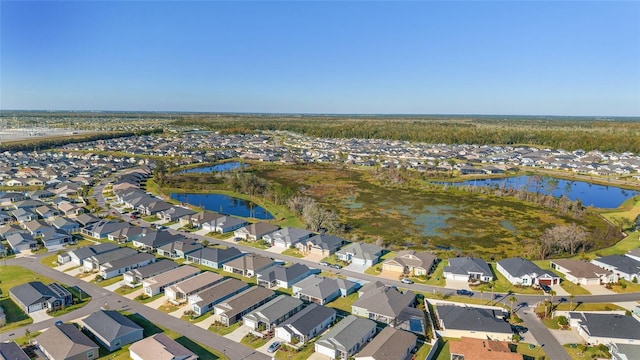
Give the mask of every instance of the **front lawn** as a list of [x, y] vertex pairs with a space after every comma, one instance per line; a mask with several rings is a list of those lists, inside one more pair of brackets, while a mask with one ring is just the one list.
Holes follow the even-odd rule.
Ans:
[[90, 282], [92, 283], [99, 286], [104, 287], [106, 287], [117, 283], [123, 280], [123, 276], [119, 275], [105, 280], [97, 281], [98, 277], [94, 278], [95, 279]]
[[308, 343], [302, 348], [298, 351], [295, 351], [294, 349], [283, 344], [280, 348], [275, 354], [275, 358], [279, 360], [302, 359], [309, 359], [314, 352], [314, 340], [313, 342]]
[[221, 323], [216, 323], [212, 324], [209, 328], [209, 331], [211, 331], [221, 336], [227, 335], [228, 334], [236, 330], [243, 323], [240, 321], [230, 326], [227, 326]]
[[53, 280], [20, 266], [2, 266], [0, 269], [0, 303], [5, 311], [7, 319], [7, 323], [0, 331], [4, 332], [33, 322], [34, 321], [17, 306], [9, 297], [9, 290], [13, 287], [34, 281], [40, 281], [46, 284], [52, 283]]
[[115, 292], [116, 293], [120, 295], [126, 295], [136, 291], [137, 290], [141, 288], [142, 287], [130, 287], [125, 285], [116, 289]]
[[149, 303], [160, 298], [165, 295], [163, 293], [159, 293], [159, 294], [149, 297], [148, 295], [144, 294], [138, 295], [135, 299], [135, 301], [139, 302], [144, 304]]
[[331, 307], [335, 309], [341, 310], [348, 313], [351, 313], [351, 305], [358, 299], [358, 295], [357, 292], [349, 295], [345, 297], [339, 297], [326, 305], [327, 307]]
[[617, 284], [611, 284], [611, 290], [617, 293], [621, 293], [640, 292], [640, 284], [631, 282], [624, 280], [621, 279]]
[[299, 258], [303, 258], [304, 256], [305, 255], [301, 254], [299, 250], [295, 248], [290, 248], [285, 250], [280, 254]]
[[471, 287], [475, 291], [483, 291], [486, 293], [491, 293], [493, 288], [493, 293], [507, 293], [512, 292], [518, 294], [533, 294], [540, 295], [544, 293], [540, 290], [537, 290], [529, 286], [517, 286], [510, 283], [502, 274], [497, 271], [496, 272], [495, 263], [489, 263], [489, 267], [490, 267], [494, 275], [496, 280], [492, 282], [487, 283], [483, 283], [477, 286]]
[[585, 359], [607, 359], [612, 357], [605, 345], [593, 346], [587, 346], [580, 344], [568, 344], [562, 345], [572, 359], [580, 360]]
[[240, 343], [248, 347], [255, 349], [260, 347], [266, 344], [267, 340], [264, 338], [256, 336], [250, 333], [246, 335], [241, 339]]

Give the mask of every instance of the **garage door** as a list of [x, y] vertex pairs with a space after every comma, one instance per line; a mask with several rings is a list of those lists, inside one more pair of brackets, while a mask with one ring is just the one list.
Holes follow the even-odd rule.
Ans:
[[552, 280], [550, 279], [540, 279], [538, 284], [545, 285], [551, 286], [552, 284]]

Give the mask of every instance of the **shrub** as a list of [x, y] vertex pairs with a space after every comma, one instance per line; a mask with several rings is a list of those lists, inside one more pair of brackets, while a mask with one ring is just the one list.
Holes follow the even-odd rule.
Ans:
[[568, 321], [566, 317], [564, 316], [559, 316], [558, 319], [558, 324], [563, 325], [561, 326], [566, 326], [568, 323]]

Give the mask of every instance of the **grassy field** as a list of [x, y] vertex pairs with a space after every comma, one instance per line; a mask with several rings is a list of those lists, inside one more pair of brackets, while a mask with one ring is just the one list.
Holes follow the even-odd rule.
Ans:
[[27, 283], [33, 281], [40, 281], [46, 284], [52, 283], [52, 280], [39, 274], [35, 273], [28, 269], [17, 266], [2, 266], [0, 269], [0, 304], [3, 308], [7, 317], [7, 325], [1, 328], [0, 332], [4, 332], [33, 322], [33, 320], [18, 307], [9, 297], [9, 290], [15, 286]]
[[241, 339], [240, 343], [251, 348], [255, 349], [260, 347], [266, 344], [267, 342], [268, 341], [264, 338], [259, 337], [252, 334], [247, 334]]
[[337, 310], [341, 310], [345, 312], [351, 313], [351, 305], [358, 299], [358, 295], [357, 292], [349, 295], [345, 297], [340, 297], [325, 305], [329, 307], [333, 308]]
[[544, 270], [548, 270], [559, 276], [562, 280], [560, 284], [561, 287], [570, 294], [575, 295], [588, 295], [591, 293], [581, 286], [566, 280], [564, 274], [550, 267], [550, 260], [538, 260], [533, 262]]
[[242, 325], [242, 321], [240, 321], [230, 326], [227, 326], [220, 323], [216, 323], [212, 324], [209, 328], [209, 331], [211, 331], [221, 336], [227, 335], [228, 334], [234, 331], [239, 327]]
[[590, 346], [588, 347], [581, 344], [567, 344], [563, 346], [571, 358], [576, 360], [589, 359], [593, 359], [610, 358], [611, 356], [606, 348], [606, 345], [603, 349], [597, 346]]

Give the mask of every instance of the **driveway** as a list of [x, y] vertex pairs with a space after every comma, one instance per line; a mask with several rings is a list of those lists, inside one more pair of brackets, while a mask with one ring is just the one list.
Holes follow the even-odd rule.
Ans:
[[313, 253], [310, 253], [303, 257], [304, 261], [305, 260], [319, 263], [324, 257], [321, 255]]
[[390, 271], [386, 270], [387, 271], [383, 270], [378, 275], [378, 277], [385, 278], [385, 279], [398, 280], [400, 279], [401, 275], [399, 272]]
[[258, 351], [264, 354], [271, 355], [275, 354], [273, 353], [269, 353], [267, 350], [272, 343], [276, 341], [280, 341], [278, 342], [284, 343], [284, 340], [276, 337], [270, 339], [266, 344], [256, 349]]
[[571, 294], [569, 293], [563, 288], [559, 284], [557, 285], [551, 286], [552, 290], [553, 290], [556, 292], [556, 296], [570, 296]]
[[158, 308], [166, 302], [169, 300], [164, 296], [161, 297], [155, 300], [145, 304], [147, 306], [151, 308], [156, 309]]
[[593, 295], [603, 295], [616, 294], [616, 293], [608, 289], [602, 285], [582, 285], [583, 288], [587, 290]]
[[344, 266], [344, 270], [352, 271], [355, 272], [360, 273], [364, 273], [364, 272], [368, 267], [364, 265], [361, 265], [352, 263], [345, 267]]
[[122, 286], [124, 281], [122, 280], [118, 282], [108, 286], [107, 286], [103, 288], [109, 291], [114, 291]]
[[461, 289], [472, 290], [469, 286], [468, 281], [460, 280], [454, 280], [446, 279], [446, 288], [457, 289]]
[[64, 272], [68, 270], [78, 266], [76, 263], [70, 261], [66, 263], [53, 268], [58, 271]]
[[211, 325], [218, 321], [218, 316], [217, 316], [212, 313], [210, 316], [205, 319], [201, 321], [196, 323], [195, 325], [206, 330], [208, 330]]
[[250, 328], [248, 326], [242, 325], [241, 326], [232, 332], [224, 336], [226, 338], [234, 341], [240, 343], [240, 340], [250, 332]]
[[549, 330], [559, 343], [563, 345], [566, 344], [572, 344], [570, 343], [578, 344], [583, 342], [583, 340], [576, 331], [572, 329], [570, 330], [553, 330]]
[[332, 358], [323, 354], [316, 352], [314, 352], [309, 356], [307, 360], [331, 360]]
[[131, 293], [125, 295], [123, 296], [129, 299], [134, 299], [138, 296], [143, 294], [144, 292], [144, 290], [141, 286], [140, 288], [136, 290]]
[[284, 250], [286, 250], [285, 248], [276, 246], [272, 246], [264, 250], [271, 253], [281, 254]]
[[52, 318], [52, 316], [51, 316], [46, 313], [46, 309], [42, 310], [41, 310], [29, 313], [28, 315], [32, 318], [34, 323], [36, 323], [44, 321]]

